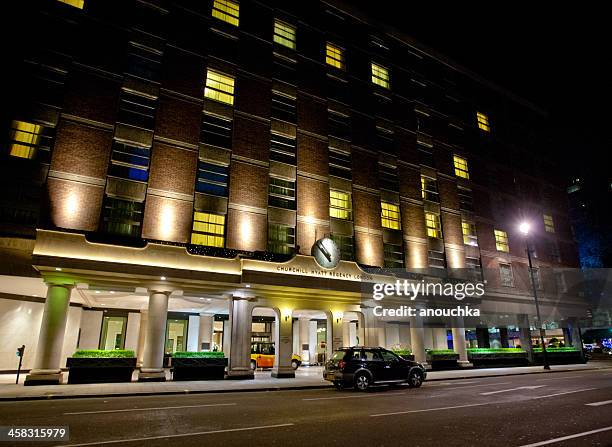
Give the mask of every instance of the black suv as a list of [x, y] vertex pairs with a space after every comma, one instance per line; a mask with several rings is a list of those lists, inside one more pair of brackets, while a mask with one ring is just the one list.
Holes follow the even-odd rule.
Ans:
[[334, 352], [330, 360], [326, 363], [323, 378], [334, 383], [337, 388], [341, 389], [347, 386], [354, 386], [357, 390], [365, 391], [371, 385], [375, 383], [396, 383], [407, 382], [410, 387], [420, 387], [427, 374], [425, 368], [419, 363], [401, 358], [392, 352], [380, 347], [350, 347], [338, 349]]

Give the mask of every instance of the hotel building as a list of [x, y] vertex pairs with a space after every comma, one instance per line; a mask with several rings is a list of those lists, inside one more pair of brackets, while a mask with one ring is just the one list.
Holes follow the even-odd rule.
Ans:
[[[244, 0], [169, 1], [23, 0], [16, 17], [29, 30], [13, 62], [13, 93], [4, 122], [0, 209], [0, 370], [16, 369], [15, 348], [26, 344], [24, 363], [30, 383], [58, 383], [66, 360], [76, 349], [133, 349], [138, 357], [141, 379], [162, 379], [165, 356], [175, 351], [219, 349], [229, 357], [228, 377], [251, 378], [251, 342], [275, 342], [274, 377], [292, 377], [291, 354], [301, 354], [304, 363], [318, 363], [335, 347], [356, 344], [410, 347], [417, 360], [424, 361], [426, 349], [453, 347], [467, 364], [466, 346], [530, 346], [535, 312], [523, 237], [516, 228], [521, 220], [530, 220], [543, 314], [564, 316], [547, 322], [551, 332], [581, 347], [576, 320], [587, 313], [582, 298], [567, 293], [563, 273], [553, 269], [577, 267], [577, 252], [568, 221], [563, 179], [558, 178], [546, 135], [546, 113], [390, 27], [373, 21], [345, 1], [284, 2]], [[392, 278], [400, 270], [414, 279], [456, 277], [458, 272], [487, 282], [486, 313], [498, 315], [494, 328], [488, 321], [414, 324], [395, 321], [374, 322], [371, 308], [361, 299], [364, 278]], [[331, 270], [320, 266], [311, 251], [317, 240], [333, 239], [341, 259]]]

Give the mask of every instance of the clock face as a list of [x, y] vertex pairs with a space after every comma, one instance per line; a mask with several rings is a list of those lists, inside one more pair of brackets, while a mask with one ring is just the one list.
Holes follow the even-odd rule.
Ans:
[[319, 265], [324, 268], [334, 268], [337, 266], [340, 259], [340, 252], [333, 240], [329, 238], [323, 238], [316, 241], [311, 250], [312, 254]]

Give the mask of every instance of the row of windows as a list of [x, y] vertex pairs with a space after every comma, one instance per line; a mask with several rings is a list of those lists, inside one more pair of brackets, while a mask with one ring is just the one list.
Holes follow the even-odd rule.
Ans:
[[[512, 265], [507, 263], [499, 263], [500, 285], [506, 287], [514, 287], [514, 278]], [[567, 286], [563, 272], [554, 272], [555, 286], [558, 293], [563, 293], [567, 292]], [[540, 290], [544, 288], [541, 280], [540, 269], [536, 267], [531, 269], [530, 281], [533, 280], [533, 284], [535, 288]]]

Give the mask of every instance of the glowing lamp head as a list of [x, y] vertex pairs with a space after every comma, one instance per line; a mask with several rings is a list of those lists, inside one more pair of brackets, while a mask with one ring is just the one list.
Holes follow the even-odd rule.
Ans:
[[528, 235], [530, 230], [530, 226], [529, 223], [525, 222], [522, 222], [519, 226], [519, 230], [524, 236]]

